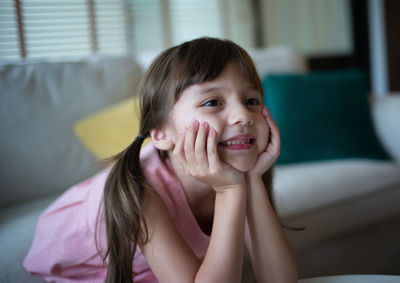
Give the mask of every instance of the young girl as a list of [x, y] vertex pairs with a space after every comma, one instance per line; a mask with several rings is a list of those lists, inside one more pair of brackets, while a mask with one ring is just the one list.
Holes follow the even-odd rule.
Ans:
[[[249, 56], [242, 48], [230, 41], [210, 38], [200, 38], [169, 49], [158, 56], [145, 75], [140, 88], [141, 117], [139, 134], [130, 146], [114, 158], [114, 165], [88, 180], [71, 188], [48, 208], [39, 220], [33, 244], [24, 262], [24, 266], [30, 273], [58, 282], [240, 282], [245, 246], [248, 250], [257, 282], [297, 282], [297, 266], [294, 253], [284, 235], [270, 202], [268, 191], [271, 190], [271, 168], [279, 154], [280, 142], [278, 129], [262, 103], [263, 91], [255, 68]], [[152, 137], [152, 143], [141, 150], [143, 140]]]

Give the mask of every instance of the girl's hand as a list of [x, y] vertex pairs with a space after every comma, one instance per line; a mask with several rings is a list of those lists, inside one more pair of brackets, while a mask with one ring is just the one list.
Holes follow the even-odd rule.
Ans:
[[244, 183], [244, 174], [236, 170], [230, 166], [222, 162], [219, 158], [217, 150], [218, 142], [216, 130], [210, 128], [206, 122], [198, 123], [200, 122], [194, 120], [191, 125], [179, 138], [175, 146], [173, 153], [186, 173], [192, 176], [198, 180], [207, 184], [214, 188], [215, 192], [221, 192], [227, 189], [235, 187]]
[[273, 120], [266, 107], [264, 106], [261, 114], [265, 117], [267, 125], [270, 130], [269, 137], [269, 141], [266, 148], [264, 152], [260, 153], [260, 154], [255, 165], [247, 174], [248, 176], [253, 177], [261, 177], [273, 164], [277, 159], [280, 153], [280, 135], [279, 130], [276, 124]]

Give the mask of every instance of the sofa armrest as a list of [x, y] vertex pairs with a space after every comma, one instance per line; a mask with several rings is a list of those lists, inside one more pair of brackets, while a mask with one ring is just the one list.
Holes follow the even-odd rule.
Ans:
[[400, 164], [400, 93], [398, 94], [387, 95], [383, 97], [375, 97], [372, 102], [372, 116], [376, 132], [382, 144], [390, 156]]

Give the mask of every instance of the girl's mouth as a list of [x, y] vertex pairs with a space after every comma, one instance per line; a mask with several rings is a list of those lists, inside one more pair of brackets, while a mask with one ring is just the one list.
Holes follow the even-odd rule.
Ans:
[[243, 144], [241, 145], [246, 144], [254, 144], [254, 139], [249, 139], [245, 141], [227, 141], [220, 143], [220, 145], [225, 146], [238, 145]]
[[254, 145], [255, 141], [254, 137], [250, 135], [239, 135], [226, 140], [221, 142], [218, 144], [224, 148], [236, 150], [246, 149], [250, 149]]

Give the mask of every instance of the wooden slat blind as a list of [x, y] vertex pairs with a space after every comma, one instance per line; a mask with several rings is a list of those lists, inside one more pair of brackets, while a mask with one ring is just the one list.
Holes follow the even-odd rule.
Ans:
[[[113, 54], [124, 54], [131, 53], [137, 55], [149, 52], [159, 51], [187, 40], [202, 36], [211, 36], [225, 38], [231, 38], [246, 47], [252, 44], [251, 37], [247, 36], [253, 32], [237, 18], [237, 14], [242, 12], [243, 7], [250, 5], [248, 1], [240, 2], [236, 0], [71, 0], [67, 1], [47, 0], [0, 0], [0, 58], [17, 58], [22, 57], [31, 58], [77, 56], [84, 56], [92, 53]], [[248, 34], [243, 38], [242, 33]]]
[[14, 2], [13, 0], [5, 0], [0, 2], [0, 58], [16, 58], [20, 57], [19, 39], [18, 26], [15, 9]]
[[203, 36], [210, 36], [226, 38], [231, 38], [230, 29], [231, 21], [231, 11], [230, 6], [234, 5], [232, 0], [133, 0], [127, 0], [131, 16], [131, 37], [134, 50], [136, 54], [149, 51], [160, 50], [193, 38]]
[[110, 0], [71, 0], [67, 1], [45, 0], [13, 0], [0, 2], [0, 58], [15, 58], [22, 57], [31, 58], [73, 56], [84, 56], [92, 53], [121, 54], [127, 53], [127, 43], [126, 20], [123, 1]]

